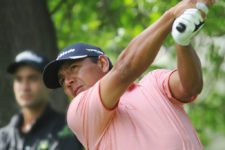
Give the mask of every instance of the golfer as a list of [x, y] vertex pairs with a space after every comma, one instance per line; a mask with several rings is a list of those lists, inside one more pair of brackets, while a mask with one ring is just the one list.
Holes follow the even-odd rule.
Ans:
[[[122, 52], [113, 67], [109, 59], [102, 50], [98, 47], [83, 43], [77, 43], [67, 47], [58, 55], [57, 59], [48, 64], [45, 68], [43, 75], [44, 82], [47, 87], [53, 89], [62, 87], [67, 95], [73, 100], [68, 108], [67, 117], [68, 125], [86, 149], [95, 150], [202, 150], [203, 147], [187, 115], [184, 110], [183, 105], [187, 103], [191, 103], [201, 91], [203, 86], [201, 66], [199, 59], [194, 49], [189, 42], [197, 33], [201, 29], [204, 19], [203, 13], [206, 13], [208, 6], [212, 5], [213, 1], [207, 0], [198, 1], [194, 0], [184, 0], [164, 13], [157, 21], [132, 40]], [[176, 43], [177, 61], [177, 68], [173, 70], [158, 69], [148, 73], [137, 83], [135, 81], [153, 62], [164, 40], [171, 31], [173, 27], [172, 35]], [[180, 29], [179, 25], [183, 26]]]

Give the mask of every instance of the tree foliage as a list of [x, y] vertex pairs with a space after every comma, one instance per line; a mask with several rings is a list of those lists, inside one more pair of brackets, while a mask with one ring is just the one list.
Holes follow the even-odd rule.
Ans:
[[[48, 1], [49, 9], [57, 31], [58, 43], [60, 49], [68, 45], [79, 41], [99, 46], [115, 61], [119, 53], [126, 47], [130, 40], [159, 18], [167, 9], [178, 3], [178, 0], [163, 1], [153, 0], [93, 0], [89, 1], [77, 0], [57, 0], [53, 1]], [[186, 106], [188, 112], [194, 125], [197, 130], [204, 145], [211, 144], [214, 137], [214, 133], [218, 133], [225, 136], [225, 94], [224, 90], [225, 86], [225, 65], [224, 61], [225, 47], [224, 41], [225, 37], [225, 0], [220, 0], [211, 8], [204, 28], [194, 41], [194, 45], [198, 52], [202, 62], [205, 85], [202, 94], [198, 97], [198, 101], [190, 105]], [[157, 63], [157, 59], [152, 68], [161, 67], [174, 67], [176, 55], [174, 49], [174, 43], [171, 37], [169, 36], [163, 46], [169, 61], [162, 63]]]

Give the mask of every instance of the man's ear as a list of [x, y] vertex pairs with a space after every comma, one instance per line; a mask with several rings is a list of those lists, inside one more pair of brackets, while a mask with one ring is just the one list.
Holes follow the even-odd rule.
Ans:
[[109, 62], [106, 56], [102, 55], [101, 54], [98, 58], [98, 64], [102, 71], [102, 72], [107, 73], [109, 70]]

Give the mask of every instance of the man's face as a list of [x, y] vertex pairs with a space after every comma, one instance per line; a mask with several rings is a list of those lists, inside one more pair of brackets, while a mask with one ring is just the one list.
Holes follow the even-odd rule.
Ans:
[[101, 62], [95, 63], [92, 62], [90, 58], [84, 58], [86, 59], [82, 59], [76, 60], [71, 62], [71, 61], [66, 62], [61, 66], [59, 70], [58, 75], [59, 82], [63, 88], [66, 95], [70, 97], [70, 98], [74, 98], [76, 96], [81, 92], [88, 89], [89, 88], [95, 84], [100, 78], [104, 76], [104, 74], [105, 74], [102, 66]]
[[43, 105], [43, 104], [47, 103], [48, 97], [48, 91], [47, 87], [46, 89], [42, 80], [42, 74], [38, 71], [34, 69], [29, 66], [22, 66], [18, 68], [14, 75], [13, 87], [14, 91], [15, 97], [20, 107], [36, 108]]

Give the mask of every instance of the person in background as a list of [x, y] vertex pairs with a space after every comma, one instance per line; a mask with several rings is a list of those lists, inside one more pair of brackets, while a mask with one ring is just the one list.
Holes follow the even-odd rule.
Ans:
[[31, 51], [23, 51], [16, 56], [15, 61], [10, 64], [7, 69], [7, 72], [13, 76], [13, 89], [15, 96], [16, 101], [20, 109], [20, 112], [14, 115], [11, 119], [10, 123], [4, 127], [0, 129], [0, 150], [82, 150], [82, 146], [75, 136], [71, 134], [69, 129], [66, 124], [65, 115], [54, 110], [49, 103], [50, 96], [49, 93], [50, 91], [44, 85], [42, 78], [42, 72], [45, 65], [49, 62], [47, 58], [42, 55], [36, 53]]

